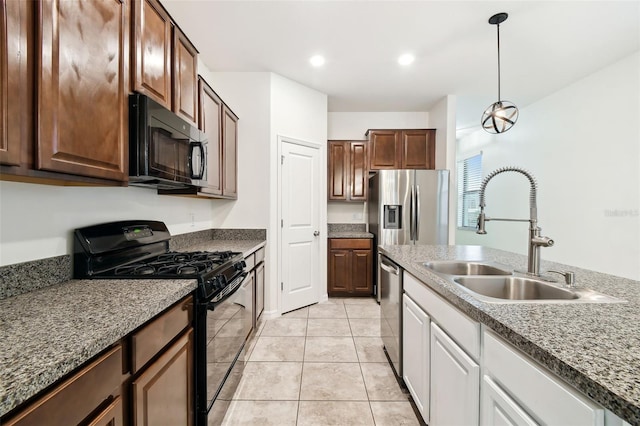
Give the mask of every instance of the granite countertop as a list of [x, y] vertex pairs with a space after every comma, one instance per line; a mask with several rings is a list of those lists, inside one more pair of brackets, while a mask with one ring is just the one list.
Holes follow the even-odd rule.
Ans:
[[[0, 300], [0, 417], [83, 364], [196, 289], [198, 283], [193, 279], [178, 280], [138, 279], [110, 280], [72, 280]], [[183, 249], [190, 251], [206, 250], [211, 251], [222, 250], [241, 251], [245, 256], [266, 245], [265, 240], [213, 240], [194, 244]]]
[[592, 399], [631, 424], [640, 424], [640, 282], [548, 261], [542, 261], [541, 270], [570, 270], [576, 272], [576, 287], [584, 287], [625, 300], [627, 303], [588, 303], [574, 302], [552, 303], [489, 303], [478, 300], [443, 277], [432, 272], [423, 265], [425, 261], [462, 259], [491, 261], [526, 271], [526, 256], [478, 246], [389, 246], [379, 246], [379, 250], [472, 318], [484, 324], [522, 351], [526, 353]]
[[123, 337], [196, 289], [196, 280], [73, 280], [57, 285], [0, 300], [0, 417], [24, 401], [63, 377]]
[[339, 239], [372, 239], [374, 235], [368, 232], [344, 231], [339, 232], [328, 232], [328, 238]]
[[211, 240], [213, 241], [202, 242], [188, 247], [188, 251], [226, 251], [224, 250], [242, 252], [245, 257], [266, 245], [266, 241], [262, 240]]

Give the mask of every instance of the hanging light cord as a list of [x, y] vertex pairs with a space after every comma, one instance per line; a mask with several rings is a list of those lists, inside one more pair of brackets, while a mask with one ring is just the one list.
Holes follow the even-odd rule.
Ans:
[[500, 33], [499, 28], [500, 30], [500, 25], [498, 22], [497, 27], [497, 41], [498, 61], [498, 102], [502, 101], [501, 100], [500, 79], [501, 78], [500, 73], [501, 66], [500, 59]]

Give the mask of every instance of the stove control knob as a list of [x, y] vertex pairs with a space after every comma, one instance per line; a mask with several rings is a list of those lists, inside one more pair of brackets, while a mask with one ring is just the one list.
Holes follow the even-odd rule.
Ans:
[[243, 270], [246, 266], [246, 262], [243, 260], [238, 262], [235, 265], [235, 269], [239, 271]]

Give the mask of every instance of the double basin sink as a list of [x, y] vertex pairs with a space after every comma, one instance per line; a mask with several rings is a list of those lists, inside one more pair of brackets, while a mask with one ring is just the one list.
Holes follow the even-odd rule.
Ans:
[[513, 302], [578, 302], [607, 303], [622, 302], [624, 301], [584, 288], [563, 287], [559, 284], [528, 277], [515, 276], [513, 271], [508, 268], [487, 262], [457, 261], [434, 261], [423, 264], [426, 268], [444, 277], [479, 300], [496, 303]]

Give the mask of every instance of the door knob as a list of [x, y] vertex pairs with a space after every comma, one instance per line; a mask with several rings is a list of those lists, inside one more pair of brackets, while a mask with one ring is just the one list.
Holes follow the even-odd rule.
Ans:
[[316, 237], [320, 235], [320, 232], [318, 231], [314, 231], [313, 235], [316, 236]]

